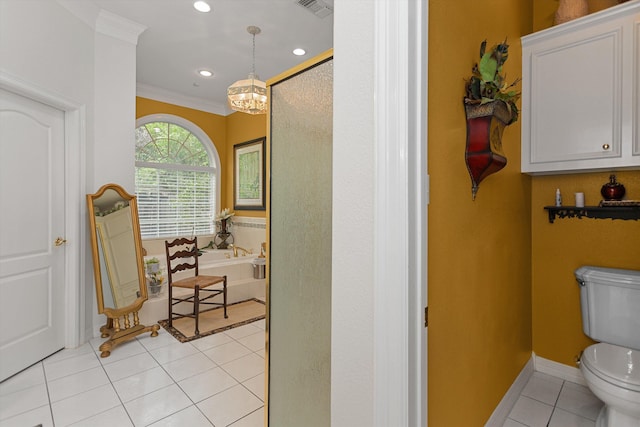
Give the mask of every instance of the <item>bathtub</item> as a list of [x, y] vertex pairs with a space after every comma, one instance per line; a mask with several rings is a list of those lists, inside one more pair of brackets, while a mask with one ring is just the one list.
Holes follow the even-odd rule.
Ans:
[[[264, 300], [266, 292], [265, 279], [254, 279], [253, 272], [253, 263], [258, 255], [250, 254], [243, 256], [233, 257], [233, 250], [205, 250], [198, 260], [199, 268], [199, 274], [204, 275], [227, 276], [227, 296], [228, 304], [254, 298]], [[140, 323], [145, 324], [152, 324], [168, 318], [168, 297], [167, 284], [166, 255], [146, 255], [145, 260], [155, 257], [159, 260], [165, 280], [161, 293], [155, 297], [149, 296], [139, 313]], [[188, 312], [192, 304], [179, 304], [173, 308], [179, 312]], [[173, 292], [175, 296], [192, 293], [189, 289], [174, 288]], [[189, 276], [193, 271], [174, 274], [174, 280]], [[202, 305], [202, 309], [211, 308]]]

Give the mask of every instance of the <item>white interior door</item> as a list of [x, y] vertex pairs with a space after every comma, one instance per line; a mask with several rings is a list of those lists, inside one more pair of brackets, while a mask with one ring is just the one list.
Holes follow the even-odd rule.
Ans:
[[0, 381], [14, 374], [64, 347], [65, 258], [64, 135], [64, 112], [28, 98], [0, 89], [0, 206], [0, 317]]

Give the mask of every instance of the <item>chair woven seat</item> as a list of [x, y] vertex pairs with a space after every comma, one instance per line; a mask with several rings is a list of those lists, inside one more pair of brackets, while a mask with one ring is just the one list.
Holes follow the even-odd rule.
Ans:
[[177, 287], [194, 289], [196, 285], [201, 289], [224, 281], [226, 279], [222, 276], [209, 276], [201, 275], [196, 277], [191, 277], [179, 280], [172, 283], [172, 286]]

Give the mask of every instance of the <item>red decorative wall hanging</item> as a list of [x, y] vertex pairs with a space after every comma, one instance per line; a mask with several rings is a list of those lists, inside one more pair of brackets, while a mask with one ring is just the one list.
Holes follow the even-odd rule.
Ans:
[[472, 197], [474, 201], [480, 183], [483, 179], [505, 167], [507, 160], [502, 148], [502, 136], [504, 129], [512, 120], [511, 114], [506, 105], [503, 101], [498, 100], [482, 104], [465, 102], [465, 110], [467, 125], [467, 137], [465, 155], [466, 164], [472, 181]]
[[480, 45], [480, 61], [473, 66], [472, 75], [466, 84], [466, 94], [464, 102], [467, 125], [467, 136], [465, 157], [467, 166], [472, 182], [472, 198], [475, 199], [480, 182], [490, 175], [505, 167], [507, 160], [502, 149], [502, 135], [505, 127], [518, 120], [518, 110], [516, 102], [521, 94], [513, 87], [519, 83], [520, 78], [508, 84], [503, 73], [503, 65], [508, 58], [508, 45], [506, 40], [486, 50], [487, 43], [485, 39]]

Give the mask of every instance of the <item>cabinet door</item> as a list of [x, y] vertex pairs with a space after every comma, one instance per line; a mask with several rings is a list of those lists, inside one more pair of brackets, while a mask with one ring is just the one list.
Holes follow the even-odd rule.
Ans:
[[613, 25], [609, 22], [605, 25], [594, 25], [587, 30], [568, 33], [524, 50], [528, 76], [523, 87], [523, 109], [529, 113], [523, 120], [523, 132], [527, 131], [528, 135], [523, 135], [523, 141], [528, 138], [529, 144], [523, 147], [531, 171], [574, 169], [588, 167], [590, 161], [597, 168], [597, 160], [621, 157], [623, 49], [622, 44], [622, 25]]

